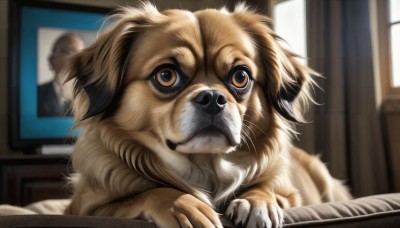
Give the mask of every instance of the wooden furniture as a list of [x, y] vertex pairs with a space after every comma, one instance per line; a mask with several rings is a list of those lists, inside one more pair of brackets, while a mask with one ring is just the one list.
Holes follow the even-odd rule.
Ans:
[[0, 159], [0, 204], [7, 204], [23, 206], [32, 202], [47, 199], [67, 198], [70, 194], [70, 190], [67, 184], [66, 178], [70, 168], [69, 161], [69, 156], [55, 155], [2, 155]]

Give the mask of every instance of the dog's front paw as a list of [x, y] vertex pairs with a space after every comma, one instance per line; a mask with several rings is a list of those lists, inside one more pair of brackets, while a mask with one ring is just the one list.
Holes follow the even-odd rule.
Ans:
[[275, 227], [282, 227], [283, 221], [283, 214], [282, 210], [277, 203], [269, 200], [261, 199], [236, 199], [231, 202], [226, 211], [225, 214], [236, 226], [251, 228], [256, 227], [268, 228]]
[[145, 199], [143, 206], [147, 208], [142, 215], [146, 220], [154, 222], [159, 227], [202, 227], [223, 227], [218, 215], [212, 208], [192, 195], [184, 193], [174, 189], [166, 188], [160, 188], [156, 189], [150, 190], [141, 196]]

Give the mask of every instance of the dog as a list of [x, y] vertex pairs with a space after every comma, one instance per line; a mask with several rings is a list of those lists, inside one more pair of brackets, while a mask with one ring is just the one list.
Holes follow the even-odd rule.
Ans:
[[65, 213], [71, 215], [89, 215], [137, 218], [153, 222], [160, 227], [222, 227], [220, 213], [230, 219], [236, 226], [255, 227], [281, 227], [283, 223], [282, 209], [317, 203], [351, 199], [350, 193], [340, 181], [332, 177], [323, 163], [316, 156], [310, 155], [292, 145], [291, 139], [295, 133], [295, 124], [304, 122], [302, 108], [312, 99], [309, 91], [316, 73], [296, 60], [298, 56], [282, 47], [279, 36], [274, 33], [269, 19], [249, 9], [244, 5], [238, 5], [233, 11], [208, 9], [192, 13], [184, 10], [168, 10], [160, 12], [151, 4], [145, 3], [140, 8], [127, 7], [109, 17], [109, 24], [99, 36], [93, 45], [72, 57], [66, 72], [69, 80], [75, 80], [73, 111], [78, 127], [83, 129], [76, 143], [71, 162], [76, 172], [70, 177], [74, 192]]

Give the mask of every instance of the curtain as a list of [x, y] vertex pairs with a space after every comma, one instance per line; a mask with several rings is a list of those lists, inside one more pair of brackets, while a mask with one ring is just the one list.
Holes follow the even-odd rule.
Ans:
[[322, 160], [326, 163], [332, 174], [336, 177], [346, 181], [355, 197], [388, 192], [387, 164], [383, 144], [375, 85], [370, 23], [369, 14], [369, 1], [363, 0], [307, 0], [307, 32], [308, 60], [309, 66], [322, 74], [324, 78], [317, 78], [317, 82], [322, 89], [315, 88], [314, 96], [319, 105], [314, 105], [306, 116], [310, 123], [299, 126], [300, 135], [297, 144], [312, 153], [320, 154]]

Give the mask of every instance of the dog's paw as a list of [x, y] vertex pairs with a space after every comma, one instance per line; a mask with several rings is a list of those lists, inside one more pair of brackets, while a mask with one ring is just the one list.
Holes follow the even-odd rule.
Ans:
[[264, 200], [240, 199], [236, 199], [231, 202], [226, 211], [225, 214], [236, 226], [243, 227], [251, 228], [256, 227], [269, 228], [276, 227], [282, 227], [283, 221], [283, 214], [282, 210], [277, 203], [274, 202], [270, 203]]
[[175, 201], [173, 206], [171, 208], [172, 215], [177, 219], [181, 227], [218, 227], [223, 228], [221, 221], [220, 223], [219, 215], [210, 207], [201, 201], [191, 195], [186, 194], [176, 201]]
[[159, 227], [184, 227], [182, 228], [191, 227], [223, 227], [218, 214], [209, 206], [200, 200], [193, 196], [173, 189], [163, 188], [150, 190], [151, 196], [145, 201], [148, 207], [144, 214], [145, 219], [154, 222]]

